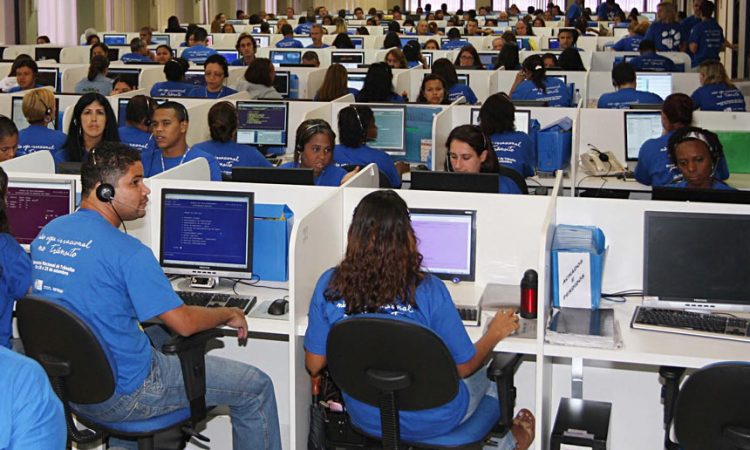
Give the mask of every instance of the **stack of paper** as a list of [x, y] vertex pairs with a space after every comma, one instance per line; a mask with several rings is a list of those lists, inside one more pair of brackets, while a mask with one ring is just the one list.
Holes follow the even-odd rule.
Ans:
[[546, 342], [553, 344], [569, 345], [602, 348], [620, 348], [622, 344], [622, 338], [618, 322], [614, 318], [614, 310], [608, 309], [562, 308], [554, 311], [545, 334]]

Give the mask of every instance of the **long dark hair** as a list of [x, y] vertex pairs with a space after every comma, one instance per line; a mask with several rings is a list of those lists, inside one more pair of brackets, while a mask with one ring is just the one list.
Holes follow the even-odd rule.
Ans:
[[104, 133], [102, 137], [102, 141], [120, 142], [117, 120], [109, 102], [106, 97], [98, 93], [87, 93], [80, 97], [73, 110], [73, 117], [68, 128], [67, 139], [64, 146], [68, 157], [68, 160], [72, 162], [82, 162], [85, 150], [83, 146], [83, 134], [81, 121], [81, 117], [84, 109], [95, 101], [101, 104], [105, 111], [106, 119]]
[[0, 168], [0, 233], [10, 233], [10, 228], [9, 219], [7, 215], [7, 207], [5, 199], [6, 198], [8, 183], [8, 176], [1, 166]]
[[392, 81], [393, 77], [391, 69], [385, 62], [377, 62], [370, 66], [366, 75], [362, 89], [357, 100], [363, 102], [387, 102], [393, 93]]
[[507, 70], [516, 70], [520, 67], [519, 56], [519, 51], [518, 46], [514, 43], [505, 43], [498, 55], [495, 62], [495, 69], [503, 67]]
[[208, 122], [210, 133], [212, 140], [224, 143], [228, 142], [234, 139], [238, 126], [238, 114], [236, 108], [231, 102], [226, 101], [222, 101], [213, 105], [210, 109], [208, 115]]
[[445, 81], [445, 85], [446, 89], [450, 89], [454, 85], [458, 83], [458, 79], [456, 70], [454, 65], [446, 58], [440, 58], [433, 62], [431, 69], [431, 73], [438, 75]]
[[481, 107], [479, 114], [480, 126], [481, 130], [488, 135], [515, 131], [515, 107], [509, 97], [503, 92], [499, 92], [488, 97]]
[[324, 295], [328, 301], [345, 300], [347, 314], [354, 314], [366, 312], [378, 312], [384, 307], [401, 303], [416, 306], [415, 290], [425, 276], [421, 269], [422, 257], [417, 248], [416, 238], [411, 223], [407, 206], [403, 199], [391, 190], [380, 190], [367, 195], [356, 207], [348, 233], [348, 243], [344, 259], [336, 268]]
[[97, 55], [91, 58], [90, 65], [88, 70], [87, 77], [88, 81], [92, 81], [100, 74], [104, 75], [104, 73], [109, 66], [109, 61], [105, 56]]
[[544, 66], [542, 56], [538, 54], [534, 54], [525, 59], [522, 66], [524, 70], [531, 74], [531, 80], [536, 87], [546, 93], [546, 87], [545, 83], [546, 79], [546, 70]]
[[[487, 156], [481, 164], [480, 169], [481, 173], [499, 173], [499, 164], [494, 152], [491, 141], [478, 125], [461, 125], [452, 130], [446, 142], [446, 147], [450, 153], [450, 144], [455, 140], [463, 142], [469, 145], [479, 157], [483, 151], [487, 151]], [[453, 171], [449, 156], [446, 160], [446, 164], [448, 171]]]
[[351, 105], [339, 110], [338, 119], [339, 139], [342, 144], [348, 147], [355, 148], [360, 146], [366, 142], [368, 130], [372, 121], [374, 120], [374, 116], [370, 107], [362, 105]]

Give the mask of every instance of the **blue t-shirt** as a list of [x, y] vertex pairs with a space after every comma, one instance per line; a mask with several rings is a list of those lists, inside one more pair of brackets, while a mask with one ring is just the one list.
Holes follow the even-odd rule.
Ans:
[[571, 21], [576, 19], [581, 16], [582, 12], [581, 8], [580, 7], [577, 3], [573, 2], [568, 8], [565, 15], [566, 19], [570, 20]]
[[199, 150], [213, 155], [216, 159], [223, 174], [231, 175], [233, 167], [272, 167], [269, 161], [253, 146], [235, 143], [231, 141], [223, 143], [216, 141], [208, 140], [192, 146], [193, 151]]
[[523, 176], [528, 177], [534, 176], [534, 152], [530, 137], [526, 133], [518, 131], [510, 131], [502, 133], [495, 133], [490, 136], [492, 144], [500, 165], [511, 168]]
[[667, 72], [673, 72], [676, 70], [675, 63], [669, 58], [653, 53], [645, 53], [630, 60], [630, 64], [635, 71]]
[[220, 98], [237, 93], [237, 91], [231, 88], [224, 86], [217, 92], [209, 92], [206, 86], [199, 85], [195, 87], [189, 92], [188, 96], [191, 97], [207, 98], [214, 99]]
[[155, 150], [156, 148], [156, 143], [151, 134], [129, 125], [119, 127], [118, 131], [120, 138], [120, 142], [126, 144], [142, 153]]
[[672, 51], [679, 52], [681, 44], [686, 41], [687, 36], [680, 24], [675, 23], [652, 22], [644, 36], [644, 40], [650, 40], [654, 42], [657, 51]]
[[448, 89], [448, 98], [450, 102], [452, 102], [463, 96], [468, 104], [476, 104], [478, 100], [475, 94], [469, 85], [461, 84], [457, 83]]
[[639, 46], [643, 39], [643, 36], [636, 35], [634, 36], [626, 36], [621, 39], [615, 43], [612, 47], [613, 50], [618, 51], [639, 51]]
[[[720, 190], [736, 190], [736, 189], [723, 182], [719, 180], [713, 179], [711, 189]], [[688, 188], [688, 182], [685, 180], [678, 182], [673, 185], [675, 187], [684, 188]]]
[[[347, 174], [346, 170], [331, 163], [323, 169], [319, 176], [315, 177], [314, 180], [315, 185], [320, 186], [328, 186], [337, 187], [341, 185], [342, 180]], [[300, 164], [295, 162], [289, 162], [279, 166], [282, 168], [301, 168]]]
[[[435, 276], [427, 274], [424, 279], [417, 287], [415, 295], [416, 308], [398, 301], [394, 306], [383, 309], [383, 313], [397, 320], [403, 320], [421, 325], [432, 330], [442, 339], [457, 364], [465, 364], [477, 353], [467, 334], [445, 285]], [[467, 410], [469, 397], [466, 385], [461, 380], [457, 396], [447, 404], [432, 409], [415, 411], [400, 411], [401, 436], [404, 440], [417, 441], [443, 434], [455, 428], [460, 422]], [[324, 295], [335, 269], [329, 269], [319, 279], [311, 300], [308, 316], [308, 325], [304, 340], [304, 347], [309, 353], [326, 356], [326, 341], [331, 328], [338, 321], [346, 318], [345, 311], [345, 303], [342, 299], [331, 303], [325, 299]], [[345, 402], [353, 422], [369, 434], [380, 436], [380, 418], [378, 409], [358, 401], [344, 393]]]
[[681, 23], [682, 26], [684, 31], [689, 35], [691, 32], [694, 26], [698, 24], [701, 20], [700, 18], [694, 15], [689, 17], [688, 17], [684, 20]]
[[112, 84], [113, 80], [101, 74], [97, 74], [93, 81], [88, 80], [88, 78], [84, 78], [76, 84], [74, 89], [75, 93], [82, 94], [94, 92], [106, 96], [110, 95], [112, 90]]
[[215, 49], [211, 48], [201, 45], [194, 45], [194, 46], [187, 48], [182, 52], [181, 57], [193, 63], [201, 65], [205, 63], [205, 61], [208, 57], [218, 53]]
[[623, 88], [613, 92], [604, 94], [599, 98], [597, 106], [599, 108], [612, 109], [627, 109], [630, 104], [659, 104], [663, 103], [663, 99], [659, 95], [644, 91], [639, 91], [634, 88]]
[[550, 106], [569, 107], [571, 104], [571, 95], [570, 90], [566, 84], [558, 78], [546, 77], [543, 83], [546, 89], [546, 92], [539, 88], [530, 80], [525, 80], [521, 82], [511, 96], [512, 100], [528, 100], [547, 101]]
[[393, 188], [400, 188], [401, 184], [401, 178], [398, 172], [395, 168], [394, 163], [391, 157], [383, 151], [364, 145], [354, 148], [346, 146], [342, 144], [337, 144], [334, 150], [334, 161], [339, 165], [356, 165], [362, 167], [370, 163], [375, 163], [378, 167], [379, 171], [384, 174]]
[[597, 7], [596, 12], [597, 19], [605, 21], [608, 20], [613, 20], [618, 13], [623, 13], [620, 7], [616, 2], [611, 4], [604, 2]]
[[50, 151], [53, 155], [61, 150], [67, 139], [67, 135], [60, 131], [50, 129], [42, 125], [32, 125], [19, 131], [18, 138], [18, 147], [16, 157], [43, 150]]
[[278, 48], [304, 48], [303, 44], [299, 41], [291, 37], [285, 37], [276, 43], [275, 46]]
[[162, 157], [162, 151], [158, 148], [154, 151], [149, 152], [142, 154], [142, 160], [144, 168], [144, 176], [148, 178], [178, 166], [183, 163], [190, 161], [197, 158], [205, 158], [209, 165], [211, 181], [222, 181], [221, 170], [217, 160], [213, 155], [199, 149], [195, 150], [191, 148], [187, 149], [186, 153], [181, 156], [175, 157]]
[[450, 50], [459, 49], [469, 44], [464, 40], [457, 39], [455, 40], [449, 40], [441, 44], [441, 50]]
[[18, 242], [10, 234], [0, 232], [0, 347], [11, 348], [10, 341], [12, 332], [11, 328], [13, 307], [15, 300], [20, 299], [25, 295], [31, 285], [31, 261]]
[[147, 56], [141, 54], [135, 53], [128, 53], [121, 56], [120, 59], [123, 63], [128, 63], [149, 62], [153, 61]]
[[313, 44], [306, 46], [305, 48], [327, 48], [331, 47], [327, 44], [323, 43], [320, 47], [317, 47]]
[[703, 20], [694, 26], [692, 31], [689, 36], [688, 42], [697, 44], [697, 51], [692, 55], [691, 62], [691, 67], [696, 67], [706, 60], [718, 60], [721, 48], [725, 41], [724, 32], [715, 19], [712, 18], [707, 20]]
[[731, 88], [727, 85], [723, 83], [713, 83], [704, 85], [695, 90], [691, 97], [695, 109], [699, 109], [705, 111], [729, 111], [742, 112], [746, 111], [746, 105], [744, 97], [741, 91], [736, 88]]
[[294, 29], [294, 33], [300, 35], [309, 35], [313, 24], [312, 22], [306, 22], [296, 26]]
[[0, 347], [0, 385], [3, 393], [0, 397], [0, 421], [3, 425], [0, 429], [0, 449], [16, 450], [37, 449], [64, 449], [66, 445], [67, 431], [62, 403], [52, 389], [46, 373], [36, 361], [7, 349]]
[[513, 180], [509, 178], [504, 176], [499, 176], [499, 188], [498, 192], [502, 194], [522, 194], [517, 184]]
[[142, 385], [150, 369], [152, 349], [149, 340], [139, 324], [184, 304], [173, 290], [150, 249], [135, 238], [121, 232], [95, 211], [82, 208], [72, 214], [60, 217], [47, 224], [31, 244], [33, 292], [58, 303], [71, 311], [91, 327], [105, 350], [115, 375], [116, 394], [129, 394]]
[[155, 83], [150, 91], [150, 97], [181, 97], [188, 96], [191, 91], [195, 88], [195, 85], [183, 82], [167, 81]]

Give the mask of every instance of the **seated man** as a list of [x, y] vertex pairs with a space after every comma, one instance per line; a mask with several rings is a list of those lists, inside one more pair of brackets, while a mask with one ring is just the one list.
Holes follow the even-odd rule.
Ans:
[[[136, 239], [117, 230], [123, 222], [145, 217], [150, 189], [143, 184], [143, 168], [138, 151], [120, 143], [105, 142], [93, 150], [81, 169], [82, 201], [79, 211], [54, 220], [44, 227], [32, 245], [34, 294], [45, 297], [75, 312], [93, 331], [111, 359], [115, 378], [115, 393], [103, 403], [77, 406], [76, 411], [97, 420], [112, 422], [142, 420], [188, 407], [179, 360], [176, 355], [164, 355], [150, 345], [149, 339], [139, 323], [157, 317], [171, 330], [183, 336], [224, 325], [237, 329], [241, 344], [247, 339], [247, 323], [243, 312], [236, 308], [208, 308], [185, 305], [175, 293], [149, 248]], [[236, 361], [206, 356], [206, 402], [210, 405], [229, 405], [232, 423], [234, 448], [281, 449], [280, 434], [273, 385], [269, 377], [257, 368]]]
[[675, 64], [671, 59], [657, 54], [654, 42], [650, 40], [642, 40], [639, 46], [639, 50], [640, 56], [633, 58], [630, 62], [635, 71], [668, 72], [675, 72]]
[[304, 48], [303, 44], [298, 40], [294, 39], [294, 33], [292, 28], [290, 24], [285, 24], [281, 27], [280, 31], [283, 37], [281, 40], [276, 43], [276, 48]]
[[566, 28], [559, 31], [558, 36], [560, 50], [564, 51], [569, 48], [577, 48], [576, 45], [578, 37], [578, 31], [575, 29]]
[[205, 60], [210, 56], [218, 53], [215, 49], [207, 47], [208, 34], [204, 28], [196, 27], [192, 35], [194, 43], [182, 52], [181, 57], [192, 63], [200, 65], [204, 64]]
[[133, 38], [130, 42], [131, 53], [123, 54], [120, 59], [124, 63], [134, 63], [147, 62], [147, 63], [152, 61], [146, 42], [139, 38]]
[[636, 90], [636, 74], [631, 65], [626, 62], [623, 62], [616, 65], [612, 71], [612, 82], [617, 91], [604, 94], [599, 98], [597, 108], [620, 109], [627, 109], [629, 105], [641, 103], [646, 104], [663, 104], [663, 99], [659, 96], [649, 92]]

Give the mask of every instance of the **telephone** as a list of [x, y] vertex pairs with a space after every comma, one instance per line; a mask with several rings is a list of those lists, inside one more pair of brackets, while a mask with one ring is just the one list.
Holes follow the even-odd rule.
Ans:
[[589, 151], [580, 155], [581, 165], [585, 173], [591, 176], [605, 176], [612, 175], [612, 176], [624, 174], [627, 170], [621, 162], [620, 163], [612, 152], [607, 152]]

